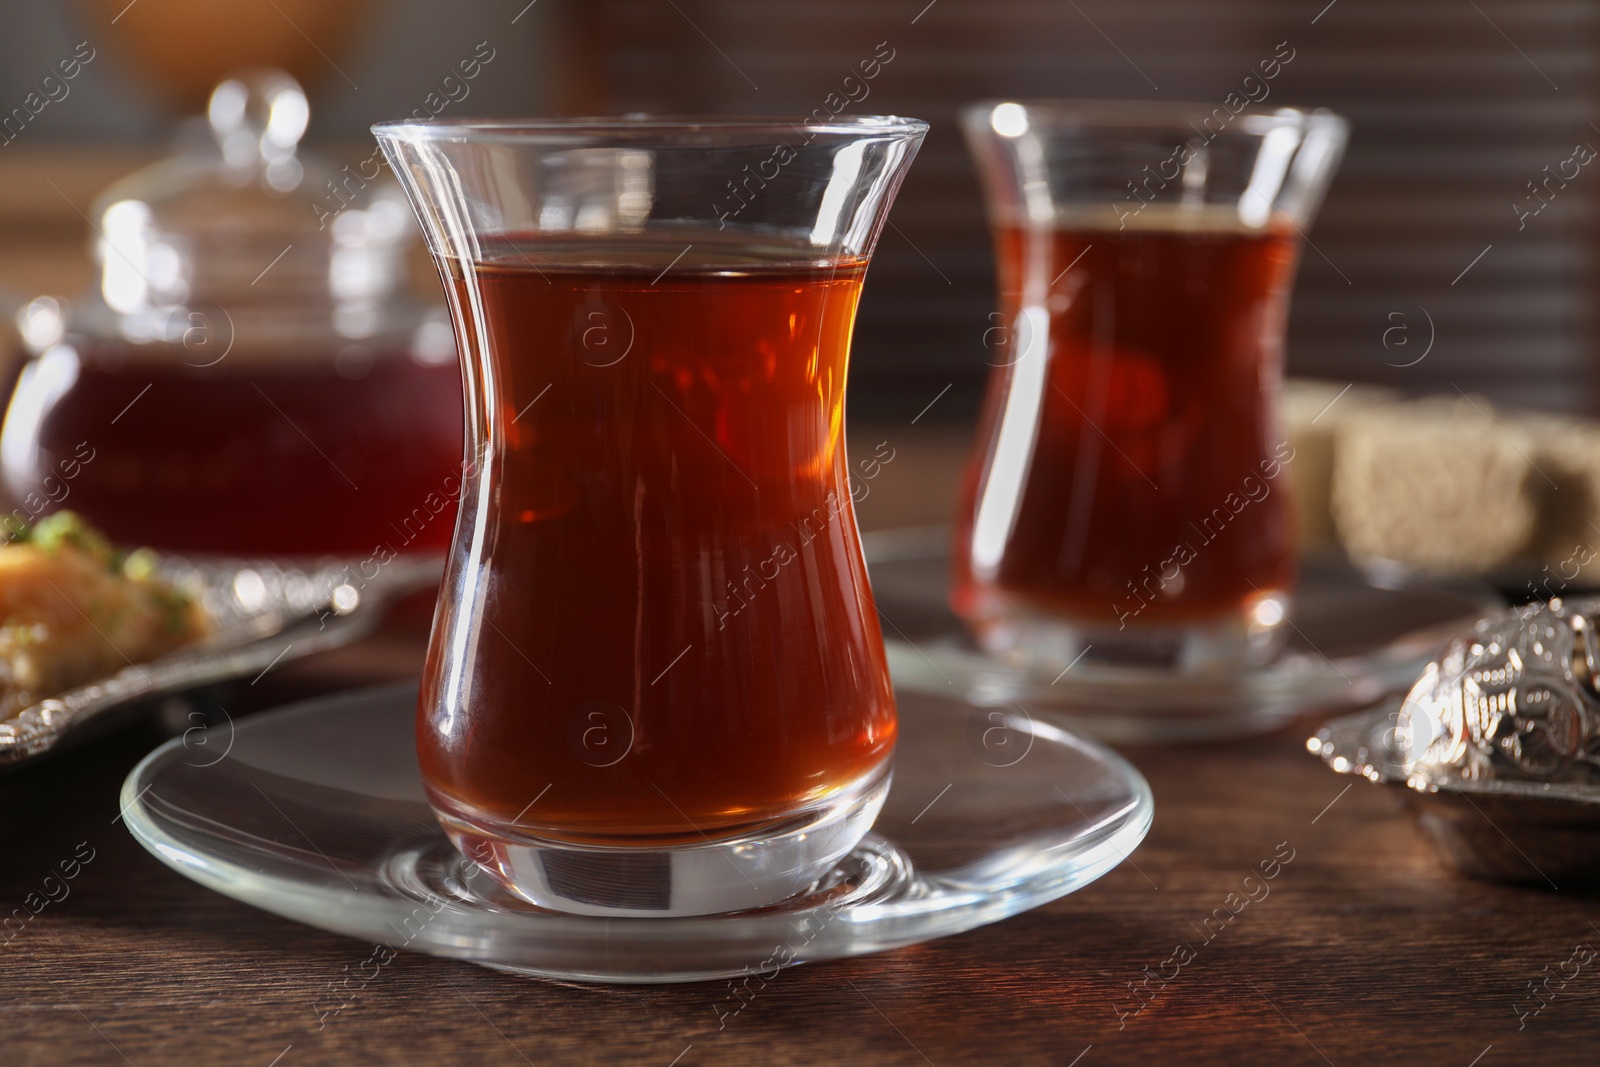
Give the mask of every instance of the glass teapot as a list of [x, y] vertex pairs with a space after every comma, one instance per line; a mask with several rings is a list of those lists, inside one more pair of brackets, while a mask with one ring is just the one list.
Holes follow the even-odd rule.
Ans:
[[90, 213], [99, 287], [69, 308], [50, 298], [35, 299], [19, 319], [32, 358], [21, 371], [0, 436], [0, 479], [16, 508], [0, 520], [10, 530], [60, 506], [80, 511], [119, 542], [195, 552], [289, 556], [335, 554], [363, 559], [448, 546], [462, 474], [462, 399], [454, 338], [442, 309], [417, 303], [406, 290], [406, 252], [417, 230], [398, 184], [380, 176], [377, 162], [342, 169], [296, 150], [309, 118], [306, 98], [294, 79], [275, 70], [230, 77], [211, 96], [208, 114], [216, 145], [158, 162], [115, 183]]

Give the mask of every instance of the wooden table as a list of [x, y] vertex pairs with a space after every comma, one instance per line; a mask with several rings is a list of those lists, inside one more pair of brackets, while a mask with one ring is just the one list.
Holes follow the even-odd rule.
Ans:
[[[1080, 893], [993, 926], [895, 953], [785, 971], [720, 1032], [714, 1008], [725, 986], [603, 987], [531, 980], [416, 954], [402, 954], [321, 1030], [313, 1003], [366, 959], [372, 946], [285, 921], [195, 886], [147, 855], [119, 824], [118, 793], [125, 772], [161, 737], [153, 727], [134, 728], [58, 759], [0, 778], [1, 914], [23, 904], [63, 862], [86, 856], [66, 896], [0, 935], [1, 1064], [278, 1064], [740, 1064], [1293, 1064], [1592, 1065], [1600, 1061], [1600, 959], [1561, 988], [1557, 973], [1581, 942], [1600, 950], [1600, 898], [1572, 892], [1511, 888], [1460, 879], [1446, 872], [1401, 810], [1397, 794], [1330, 774], [1302, 748], [1308, 724], [1273, 737], [1223, 745], [1125, 749], [1155, 787], [1155, 829], [1130, 861]], [[864, 526], [934, 521], [948, 514], [961, 435], [904, 426], [864, 428], [857, 441], [891, 440], [897, 454], [862, 505]], [[415, 672], [423, 638], [416, 623], [405, 623], [345, 652], [278, 668], [229, 699], [235, 716], [321, 691]], [[1292, 855], [1272, 882], [1207, 941], [1202, 926], [1264, 861]], [[1549, 976], [1557, 994], [1521, 1025], [1514, 1006], [1537, 1007], [1527, 985]], [[1195, 953], [1181, 968], [1170, 961], [1180, 941]]]

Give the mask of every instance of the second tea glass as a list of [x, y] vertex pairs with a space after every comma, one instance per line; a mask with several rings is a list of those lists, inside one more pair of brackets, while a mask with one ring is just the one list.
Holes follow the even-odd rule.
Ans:
[[421, 770], [437, 815], [456, 846], [511, 890], [541, 906], [591, 914], [663, 917], [763, 907], [805, 889], [860, 840], [889, 789], [896, 711], [847, 486], [843, 415], [848, 348], [863, 275], [891, 201], [927, 127], [916, 119], [860, 118], [817, 123], [729, 119], [389, 123], [374, 129], [418, 214], [443, 278], [465, 363], [469, 470], [422, 683], [417, 729]]
[[965, 131], [984, 180], [999, 269], [1000, 306], [989, 333], [990, 384], [956, 543], [953, 604], [986, 649], [1044, 673], [1134, 668], [1179, 673], [1232, 672], [1265, 662], [1282, 645], [1297, 553], [1283, 490], [1294, 455], [1276, 419], [1288, 298], [1300, 242], [1339, 159], [1345, 136], [1343, 120], [1321, 111], [1059, 101], [985, 103], [964, 112]]

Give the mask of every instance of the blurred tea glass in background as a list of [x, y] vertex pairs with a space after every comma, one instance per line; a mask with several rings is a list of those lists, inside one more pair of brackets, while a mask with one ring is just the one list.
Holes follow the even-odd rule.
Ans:
[[1146, 667], [1182, 672], [1224, 671], [1264, 662], [1280, 647], [1296, 569], [1296, 548], [1283, 482], [1294, 456], [1276, 420], [1288, 299], [1300, 243], [1342, 152], [1346, 124], [1326, 111], [1060, 101], [980, 104], [963, 112], [964, 128], [984, 180], [999, 272], [999, 309], [989, 334], [990, 382], [958, 523], [952, 603], [986, 649], [1053, 674], [1081, 661], [1081, 668]]

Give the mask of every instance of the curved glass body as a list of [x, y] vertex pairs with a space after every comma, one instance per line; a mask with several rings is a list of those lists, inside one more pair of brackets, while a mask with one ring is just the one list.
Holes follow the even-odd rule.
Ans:
[[894, 703], [851, 506], [842, 430], [848, 346], [862, 278], [886, 209], [923, 133], [921, 123], [873, 119], [823, 127], [755, 122], [614, 120], [511, 124], [407, 124], [375, 128], [425, 227], [451, 304], [467, 383], [468, 452], [461, 510], [420, 695], [417, 750], [432, 803], [456, 844], [515, 892], [546, 906], [605, 914], [696, 914], [767, 904], [801, 890], [854, 845], [870, 824], [887, 787], [895, 733]]
[[1005, 103], [976, 106], [964, 114], [966, 132], [985, 179], [999, 270], [999, 309], [989, 332], [991, 375], [979, 445], [968, 474], [954, 560], [953, 604], [987, 649], [1054, 675], [1070, 666], [1223, 672], [1265, 661], [1281, 646], [1296, 569], [1295, 542], [1282, 486], [1294, 456], [1277, 423], [1284, 329], [1298, 245], [1339, 156], [1345, 124], [1325, 112], [1207, 109], [1180, 105]]

